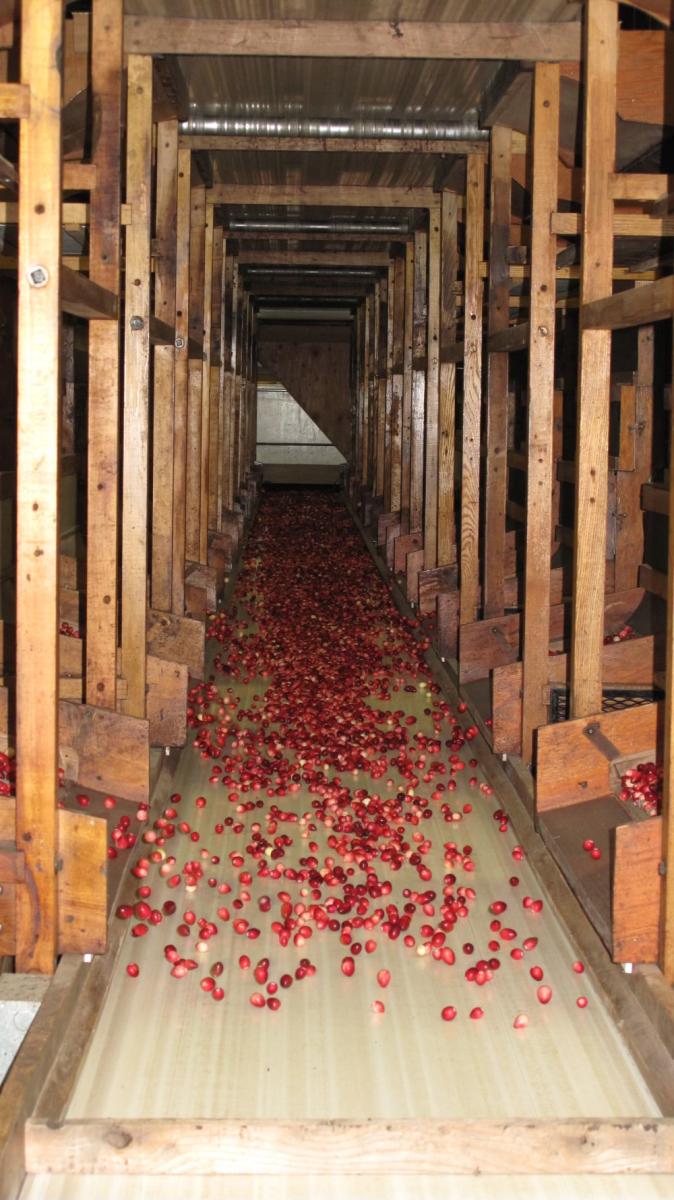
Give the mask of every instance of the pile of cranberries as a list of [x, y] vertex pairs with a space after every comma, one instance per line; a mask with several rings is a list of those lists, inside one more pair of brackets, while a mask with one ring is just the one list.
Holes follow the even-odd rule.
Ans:
[[[335, 971], [346, 979], [367, 977], [368, 1011], [380, 1019], [395, 1002], [396, 964], [404, 954], [427, 960], [451, 994], [438, 1009], [438, 1019], [482, 1018], [488, 1008], [474, 1005], [472, 988], [496, 986], [504, 967], [513, 970], [536, 949], [545, 903], [535, 895], [516, 899], [520, 877], [504, 875], [506, 898], [494, 894], [492, 881], [479, 886], [480, 858], [464, 831], [465, 821], [496, 823], [509, 862], [521, 863], [525, 851], [514, 842], [507, 812], [494, 804], [470, 746], [477, 734], [462, 702], [451, 709], [425, 662], [430, 623], [407, 619], [397, 611], [342, 504], [328, 494], [281, 493], [263, 500], [238, 579], [235, 605], [211, 617], [206, 630], [213, 647], [213, 675], [190, 689], [188, 710], [194, 750], [205, 766], [209, 787], [191, 801], [177, 791], [139, 836], [142, 853], [131, 870], [138, 882], [135, 901], [117, 909], [138, 943], [162, 926], [166, 970], [177, 981], [198, 980], [199, 989], [214, 1001], [227, 1000], [223, 965], [237, 960], [246, 981], [248, 1008], [277, 1012], [318, 969], [310, 951], [320, 938], [335, 940]], [[546, 1006], [554, 994], [540, 964], [530, 968], [531, 1000]], [[473, 945], [461, 928], [476, 913], [484, 926], [484, 944]], [[142, 975], [142, 954], [126, 968], [131, 979]], [[520, 1012], [514, 1028], [524, 1028], [529, 1019]]]
[[627, 769], [621, 776], [620, 781], [621, 786], [619, 794], [621, 800], [631, 802], [651, 815], [655, 815], [660, 812], [662, 801], [663, 769], [661, 765], [648, 761]]

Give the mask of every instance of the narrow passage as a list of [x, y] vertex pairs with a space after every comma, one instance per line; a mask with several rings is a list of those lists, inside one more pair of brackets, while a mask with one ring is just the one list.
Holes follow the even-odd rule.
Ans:
[[[265, 496], [245, 552], [232, 604], [210, 623], [211, 677], [191, 693], [192, 743], [184, 749], [170, 794], [152, 820], [141, 855], [154, 851], [142, 907], [131, 914], [117, 969], [68, 1117], [506, 1117], [645, 1116], [659, 1111], [518, 845], [498, 798], [484, 781], [471, 747], [475, 733], [466, 713], [451, 709], [425, 663], [423, 635], [397, 611], [337, 494], [290, 491]], [[319, 1180], [321, 1196], [392, 1196], [533, 1197], [666, 1197], [666, 1178], [496, 1178], [447, 1181]], [[221, 1197], [230, 1186], [225, 1180], [39, 1179], [28, 1180], [23, 1196], [35, 1197]], [[301, 1197], [319, 1194], [310, 1181], [236, 1181], [237, 1200], [268, 1195]]]

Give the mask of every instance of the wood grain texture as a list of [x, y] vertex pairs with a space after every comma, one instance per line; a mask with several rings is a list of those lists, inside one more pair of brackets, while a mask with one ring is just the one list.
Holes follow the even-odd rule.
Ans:
[[439, 437], [438, 486], [438, 562], [442, 567], [456, 561], [456, 516], [455, 512], [456, 470], [456, 365], [446, 360], [444, 351], [456, 340], [456, 318], [455, 293], [458, 265], [458, 196], [444, 189], [441, 199], [441, 288], [440, 311], [440, 357], [438, 433]]
[[428, 233], [419, 230], [415, 233], [414, 246], [413, 321], [412, 342], [412, 382], [410, 444], [410, 532], [419, 532], [423, 530], [424, 478], [424, 434], [426, 395], [427, 329]]
[[581, 318], [585, 329], [611, 330], [622, 329], [645, 324], [671, 317], [674, 312], [674, 276], [667, 276], [649, 283], [637, 284], [631, 288], [584, 303], [581, 310]]
[[467, 160], [465, 234], [465, 298], [464, 369], [460, 537], [460, 624], [476, 620], [478, 608], [479, 562], [480, 492], [482, 353], [482, 283], [480, 271], [484, 237], [484, 160], [470, 155]]
[[[58, 619], [60, 436], [60, 307], [59, 284], [61, 245], [61, 90], [62, 6], [59, 0], [45, 0], [39, 5], [28, 6], [22, 15], [21, 79], [30, 86], [31, 116], [22, 122], [19, 157], [21, 234], [19, 244], [17, 392], [16, 609], [18, 615], [16, 655], [17, 687], [16, 751], [18, 756], [16, 839], [25, 851], [26, 873], [31, 885], [19, 889], [16, 899], [17, 971], [53, 972], [56, 952], [56, 885], [55, 872], [56, 826]], [[47, 281], [40, 287], [31, 286], [28, 273], [36, 264], [42, 267]]]
[[291, 25], [282, 20], [257, 21], [130, 16], [125, 23], [125, 50], [131, 52], [204, 55], [210, 54], [294, 56], [305, 57], [333, 56], [337, 51], [342, 57], [391, 58], [491, 59], [574, 60], [580, 58], [580, 32], [577, 23], [529, 22], [482, 23], [394, 21], [294, 20]]
[[[390, 257], [387, 276], [386, 330], [386, 350], [384, 387], [383, 474], [381, 494], [384, 510], [390, 513], [391, 509], [392, 477], [392, 432], [393, 410], [393, 365], [395, 318], [395, 261]], [[396, 418], [400, 417], [398, 412]]]
[[[665, 697], [663, 758], [662, 807], [662, 844], [666, 873], [661, 902], [661, 938], [659, 961], [665, 977], [670, 985], [674, 982], [674, 810], [674, 732], [672, 726], [674, 719], [673, 699], [674, 679], [674, 487], [670, 476], [667, 557], [668, 562], [666, 595], [667, 611]], [[670, 465], [673, 461], [671, 455], [674, 448], [674, 418], [670, 422]]]
[[522, 724], [521, 746], [525, 763], [532, 761], [534, 728], [544, 723], [547, 715], [545, 687], [548, 669], [551, 541], [553, 481], [556, 237], [550, 233], [550, 216], [557, 203], [556, 187], [559, 140], [559, 66], [551, 64], [537, 64], [535, 71], [533, 107], [533, 156], [530, 333], [528, 364], [528, 404], [524, 606], [523, 623]]
[[194, 1174], [282, 1176], [287, 1175], [378, 1175], [393, 1172], [397, 1175], [439, 1175], [564, 1174], [670, 1174], [674, 1168], [674, 1122], [670, 1119], [636, 1119], [617, 1121], [558, 1120], [554, 1121], [351, 1121], [347, 1119], [324, 1121], [219, 1121], [81, 1120], [55, 1124], [30, 1120], [26, 1128], [26, 1167], [29, 1172], [39, 1172], [41, 1163], [49, 1162], [53, 1171], [69, 1174]]
[[429, 216], [428, 259], [428, 287], [427, 349], [425, 420], [424, 490], [424, 569], [434, 569], [438, 564], [438, 508], [439, 474], [440, 356], [441, 322], [442, 218], [441, 209], [437, 208]]
[[655, 816], [647, 820], [630, 822], [616, 828], [614, 834], [612, 888], [612, 957], [615, 962], [652, 963], [658, 960], [661, 940], [660, 927], [664, 882], [658, 870], [663, 857], [663, 818]]
[[59, 922], [58, 948], [60, 953], [83, 953], [102, 954], [106, 949], [108, 912], [106, 879], [107, 865], [108, 827], [105, 819], [83, 812], [75, 812], [66, 809], [59, 811], [58, 826], [58, 843], [59, 869], [57, 883]]
[[204, 234], [203, 314], [203, 351], [201, 409], [199, 524], [199, 561], [206, 565], [208, 554], [208, 515], [209, 493], [211, 387], [213, 257], [214, 241], [214, 228], [215, 212], [212, 206], [207, 205]]
[[359, 185], [315, 186], [275, 184], [216, 184], [210, 191], [210, 198], [214, 204], [270, 205], [310, 207], [375, 207], [401, 209], [414, 208], [432, 208], [437, 201], [437, 196], [431, 188], [402, 188]]
[[191, 676], [196, 679], [202, 679], [205, 668], [205, 631], [203, 622], [186, 617], [156, 611], [151, 609], [148, 615], [147, 638], [148, 652], [159, 658], [186, 665]]
[[179, 148], [178, 155], [177, 210], [176, 223], [176, 315], [175, 320], [176, 350], [174, 364], [174, 434], [173, 457], [173, 533], [172, 556], [172, 612], [180, 617], [185, 611], [184, 588], [184, 575], [186, 555], [186, 498], [189, 316], [190, 208], [191, 192], [191, 153]]
[[[483, 609], [485, 617], [497, 616], [504, 608], [504, 558], [507, 486], [507, 414], [509, 363], [507, 351], [494, 351], [490, 345], [487, 363], [486, 448], [484, 516], [484, 554]], [[511, 213], [512, 134], [509, 128], [498, 125], [491, 130], [490, 183], [490, 210], [488, 308], [488, 336], [497, 334], [508, 328], [509, 318], [510, 271], [508, 260], [508, 248]]]
[[[154, 607], [170, 612], [172, 596], [173, 506], [174, 396], [174, 370], [175, 348], [173, 344], [165, 346], [155, 346], [153, 353], [154, 377], [153, 402], [152, 485], [151, 602]], [[176, 312], [176, 242], [178, 137], [177, 120], [159, 122], [157, 129], [156, 200], [155, 232], [156, 238], [154, 304], [154, 315], [168, 324], [174, 331]]]
[[415, 240], [407, 245], [405, 253], [405, 291], [402, 413], [401, 450], [401, 531], [406, 534], [410, 528], [410, 500], [412, 400], [413, 324], [414, 302]]
[[208, 530], [216, 531], [222, 528], [222, 505], [220, 496], [221, 480], [220, 468], [221, 456], [223, 392], [222, 330], [224, 261], [223, 255], [224, 233], [222, 226], [216, 226], [214, 230], [213, 257], [213, 277], [211, 313], [212, 348], [209, 397], [210, 404], [208, 462]]
[[66, 779], [75, 781], [82, 786], [109, 792], [134, 801], [147, 801], [149, 796], [149, 728], [146, 720], [103, 709], [62, 700], [59, 704], [59, 759]]
[[[575, 503], [575, 537], [571, 663], [571, 712], [577, 717], [600, 710], [601, 704], [602, 599], [604, 591], [606, 537], [610, 360], [610, 331], [584, 328], [581, 323], [578, 384], [578, 442]], [[586, 28], [586, 84], [584, 92], [584, 185], [583, 226], [580, 305], [611, 295], [613, 252], [613, 205], [609, 192], [609, 179], [615, 168], [615, 119], [618, 23], [616, 6], [611, 0], [592, 0], [588, 6]]]
[[539, 728], [536, 733], [536, 803], [539, 811], [563, 806], [594, 798], [610, 791], [610, 762], [586, 731], [588, 727], [596, 727], [615, 746], [621, 757], [640, 753], [651, 754], [661, 747], [664, 714], [662, 701], [602, 714], [590, 718], [586, 716]]
[[[150, 344], [149, 340], [152, 143], [152, 60], [148, 57], [130, 56], [128, 64], [126, 191], [127, 201], [132, 207], [132, 222], [126, 226], [124, 368], [122, 539], [122, 617], [121, 630], [122, 670], [127, 682], [127, 695], [123, 702], [124, 713], [140, 718], [145, 717], [146, 695], [146, 650], [148, 529]], [[132, 328], [132, 317], [140, 319], [141, 328]]]

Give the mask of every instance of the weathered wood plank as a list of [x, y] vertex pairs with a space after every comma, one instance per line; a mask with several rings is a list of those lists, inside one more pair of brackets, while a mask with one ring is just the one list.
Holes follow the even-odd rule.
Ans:
[[127, 683], [127, 696], [123, 703], [124, 712], [129, 716], [144, 717], [146, 708], [146, 657], [148, 510], [149, 471], [150, 293], [152, 135], [152, 61], [150, 57], [130, 56], [128, 62], [126, 196], [132, 210], [132, 221], [126, 228], [124, 366], [122, 549], [122, 617], [121, 632], [122, 670]]
[[[662, 891], [661, 912], [661, 938], [659, 950], [659, 961], [665, 977], [670, 985], [674, 983], [674, 760], [673, 700], [674, 680], [674, 483], [670, 476], [667, 548], [668, 561], [666, 594], [667, 610], [666, 659], [663, 749], [662, 843], [666, 874]], [[670, 423], [670, 472], [674, 447], [674, 418]]]
[[117, 293], [98, 284], [94, 280], [62, 264], [61, 269], [61, 305], [62, 311], [87, 320], [95, 320], [116, 321], [118, 313]]
[[[117, 676], [116, 667], [118, 619], [117, 605], [119, 518], [120, 333], [119, 322], [93, 320], [89, 324], [87, 490], [86, 701], [115, 711], [117, 700]], [[91, 79], [94, 105], [98, 114], [97, 137], [92, 150], [98, 185], [90, 198], [89, 269], [91, 280], [118, 296], [120, 284], [120, 164], [122, 125], [122, 10], [119, 0], [101, 0], [92, 14], [91, 33]]]
[[460, 577], [460, 624], [475, 620], [478, 609], [479, 564], [480, 492], [482, 353], [482, 283], [480, 272], [484, 234], [484, 160], [471, 155], [467, 161], [466, 204], [464, 378], [462, 449]]
[[179, 663], [184, 663], [188, 668], [190, 676], [199, 680], [203, 678], [205, 667], [205, 631], [203, 622], [180, 615], [158, 612], [151, 609], [148, 614], [147, 637], [148, 652], [156, 657]]
[[441, 259], [440, 343], [439, 416], [438, 511], [438, 562], [442, 567], [456, 561], [455, 498], [456, 422], [456, 366], [445, 359], [444, 350], [456, 340], [456, 325], [455, 291], [458, 265], [458, 196], [444, 189], [441, 201]]
[[[504, 608], [504, 558], [507, 486], [507, 438], [509, 361], [507, 351], [493, 351], [488, 342], [485, 495], [483, 610], [486, 617], [498, 615]], [[492, 129], [490, 167], [490, 230], [488, 308], [488, 336], [496, 335], [507, 329], [509, 321], [510, 270], [508, 260], [508, 249], [511, 212], [512, 135], [509, 128], [498, 125]]]
[[441, 210], [430, 213], [428, 245], [427, 357], [425, 415], [424, 510], [424, 568], [429, 570], [438, 566], [438, 523], [440, 364], [439, 360], [441, 324], [440, 308], [441, 298]]
[[555, 281], [556, 237], [550, 233], [550, 215], [556, 206], [557, 164], [559, 141], [559, 67], [555, 64], [536, 64], [533, 109], [533, 157], [530, 338], [528, 362], [528, 390], [527, 479], [523, 649], [522, 753], [526, 763], [531, 762], [533, 751], [533, 730], [546, 720], [545, 687], [549, 641], [550, 575], [553, 474], [555, 332]]
[[[167, 611], [171, 609], [172, 591], [174, 393], [174, 370], [175, 348], [171, 345], [155, 346], [153, 353], [154, 375], [153, 399], [151, 601], [153, 607]], [[175, 119], [159, 123], [157, 130], [155, 246], [155, 262], [154, 315], [174, 329], [176, 314], [176, 243], [178, 126]]]
[[108, 830], [106, 819], [81, 811], [61, 809], [58, 816], [58, 845], [59, 867], [57, 882], [59, 934], [58, 945], [59, 953], [79, 953], [102, 954], [106, 949], [108, 913], [106, 877], [107, 866]]
[[423, 489], [424, 431], [426, 392], [427, 310], [428, 238], [426, 231], [415, 232], [414, 254], [413, 334], [412, 339], [412, 403], [410, 437], [410, 532], [421, 532], [423, 525]]
[[404, 535], [410, 531], [410, 494], [412, 403], [413, 324], [414, 302], [414, 279], [415, 241], [407, 244], [405, 259], [405, 286], [403, 379], [401, 442], [401, 531]]
[[59, 758], [66, 779], [72, 779], [82, 786], [104, 791], [135, 801], [147, 801], [149, 797], [149, 728], [146, 720], [103, 709], [64, 700], [59, 702]]
[[616, 828], [614, 834], [612, 891], [612, 957], [615, 962], [651, 963], [658, 961], [660, 946], [660, 917], [664, 888], [659, 866], [663, 856], [663, 819], [657, 816], [644, 821], [634, 821]]
[[173, 456], [173, 535], [172, 558], [172, 612], [181, 616], [185, 610], [184, 587], [184, 575], [186, 555], [186, 489], [189, 306], [190, 201], [191, 197], [191, 155], [189, 151], [178, 149], [177, 213], [176, 224], [176, 351], [174, 363], [174, 433]]
[[[602, 609], [606, 566], [606, 529], [608, 494], [608, 435], [610, 384], [610, 331], [601, 329], [587, 329], [581, 324], [579, 353], [578, 412], [577, 418], [578, 442], [575, 500], [575, 538], [571, 664], [571, 711], [576, 717], [598, 711], [601, 706]], [[610, 0], [594, 0], [588, 8], [585, 28], [587, 72], [584, 93], [584, 187], [581, 295], [581, 306], [610, 294], [613, 253], [612, 228], [613, 205], [609, 192], [609, 179], [615, 168], [615, 117], [618, 25], [616, 5]]]
[[438, 1119], [353, 1121], [346, 1119], [321, 1120], [147, 1119], [128, 1120], [98, 1119], [53, 1122], [30, 1120], [26, 1126], [26, 1171], [38, 1174], [46, 1161], [54, 1174], [146, 1174], [291, 1176], [300, 1175], [437, 1175], [504, 1174], [669, 1174], [674, 1168], [674, 1120], [663, 1118], [608, 1120], [567, 1119], [494, 1121], [484, 1120], [443, 1121]]
[[581, 310], [581, 319], [585, 329], [610, 330], [622, 329], [646, 324], [671, 317], [674, 312], [674, 274], [651, 282], [642, 284], [583, 304]]
[[221, 459], [221, 441], [223, 432], [222, 411], [224, 397], [223, 386], [223, 302], [224, 248], [224, 232], [222, 226], [217, 226], [214, 230], [213, 257], [213, 276], [211, 312], [212, 349], [209, 396], [210, 413], [209, 419], [208, 500], [208, 531], [220, 530], [222, 526], [222, 505], [218, 495], [221, 482], [219, 466]]
[[[181, 144], [191, 150], [276, 152], [289, 151], [308, 153], [330, 153], [383, 154], [393, 153], [443, 155], [448, 154], [461, 156], [471, 153], [485, 153], [486, 143], [482, 140], [473, 139], [383, 138], [313, 137], [272, 136], [268, 137], [232, 134], [194, 134], [186, 133], [181, 136]], [[661, 195], [663, 187], [662, 181], [653, 196]], [[656, 176], [666, 184], [668, 176]], [[397, 236], [387, 238], [392, 241], [399, 240]]]
[[213, 207], [209, 204], [206, 208], [204, 232], [203, 315], [203, 352], [201, 408], [199, 495], [199, 561], [206, 565], [208, 556], [208, 535], [210, 436], [211, 388], [212, 313], [213, 268], [214, 227], [215, 213]]
[[357, 185], [334, 185], [268, 184], [216, 184], [210, 189], [209, 198], [215, 204], [249, 204], [345, 207], [418, 208], [433, 208], [439, 197], [431, 188], [404, 188]]
[[125, 22], [125, 49], [127, 53], [303, 57], [341, 56], [345, 58], [498, 59], [566, 61], [578, 60], [580, 56], [580, 32], [577, 22], [518, 22], [464, 23], [450, 22], [311, 20], [240, 20], [149, 17], [129, 16]]
[[18, 757], [16, 838], [25, 851], [25, 867], [30, 886], [21, 887], [16, 895], [17, 971], [51, 973], [55, 967], [57, 898], [55, 871], [56, 831], [58, 619], [60, 432], [60, 341], [61, 59], [63, 14], [61, 0], [46, 0], [39, 6], [26, 5], [22, 13], [21, 77], [30, 87], [31, 115], [22, 122], [19, 159], [21, 236], [19, 240], [16, 602], [17, 608], [17, 714], [16, 747]]

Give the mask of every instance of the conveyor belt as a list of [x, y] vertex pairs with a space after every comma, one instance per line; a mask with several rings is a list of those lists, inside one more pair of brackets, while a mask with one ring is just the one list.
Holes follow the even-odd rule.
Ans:
[[[375, 931], [377, 952], [358, 956], [353, 978], [342, 976], [339, 962], [347, 950], [334, 934], [315, 932], [304, 948], [280, 949], [269, 928], [271, 915], [257, 920], [262, 936], [253, 943], [224, 926], [204, 960], [223, 959], [225, 999], [220, 1005], [198, 988], [197, 970], [181, 981], [170, 977], [163, 951], [187, 902], [180, 892], [156, 887], [153, 904], [173, 897], [179, 913], [143, 939], [127, 937], [67, 1117], [493, 1117], [656, 1116], [659, 1111], [589, 977], [572, 969], [576, 954], [527, 861], [513, 861], [514, 836], [493, 819], [500, 800], [468, 785], [471, 769], [457, 773], [452, 809], [470, 803], [474, 810], [450, 826], [441, 819], [439, 801], [422, 831], [432, 840], [433, 887], [441, 887], [444, 871], [442, 846], [449, 838], [473, 846], [474, 873], [453, 866], [458, 882], [474, 887], [478, 897], [448, 939], [458, 956], [453, 967], [421, 956]], [[21, 1195], [32, 1200], [184, 1198], [257, 1197], [379, 1197], [546, 1198], [671, 1197], [671, 1178], [521, 1177], [439, 1180], [337, 1179], [274, 1181], [228, 1180], [62, 1177], [28, 1179]], [[232, 811], [222, 784], [208, 784], [208, 764], [188, 745], [179, 765], [174, 788], [184, 796], [179, 815], [201, 834], [199, 845], [221, 855], [217, 878], [236, 882], [227, 851], [248, 844], [248, 838], [214, 838], [213, 822]], [[237, 964], [241, 953], [270, 958], [272, 979], [293, 968], [307, 954], [317, 973], [279, 994], [284, 1002], [279, 1012], [257, 1011], [247, 1001], [256, 984]], [[463, 971], [479, 957], [490, 957], [489, 903], [501, 899], [509, 905], [501, 920], [518, 931], [515, 942], [502, 942], [500, 968], [483, 988], [465, 980]], [[417, 728], [430, 732], [427, 691], [405, 692], [401, 687], [388, 704], [418, 718]], [[529, 967], [539, 963], [554, 993], [550, 1004], [540, 1005]], [[193, 903], [199, 915], [213, 916], [222, 897], [204, 887]], [[310, 811], [313, 797], [303, 789], [276, 802], [301, 814]], [[381, 781], [343, 776], [350, 785], [383, 793], [387, 777], [400, 778], [392, 768]], [[235, 688], [245, 710], [263, 687], [255, 680]], [[510, 949], [534, 935], [540, 944], [519, 962], [510, 958]], [[258, 913], [256, 897], [287, 885], [253, 881], [251, 911]], [[307, 842], [296, 838], [283, 863], [291, 863], [307, 853]], [[405, 868], [393, 880], [396, 899], [404, 886], [419, 887]], [[393, 976], [385, 993], [377, 986], [376, 972], [386, 966]], [[542, 913], [522, 907], [526, 894], [544, 899]], [[443, 1022], [439, 1013], [449, 1003], [459, 1011], [455, 1021]], [[141, 965], [140, 978], [130, 980], [124, 968], [132, 959]], [[319, 860], [328, 852], [325, 829], [318, 824]], [[522, 1011], [530, 1017], [527, 1029], [514, 1030], [512, 1020]], [[387, 1012], [375, 1016], [369, 1005], [383, 998]], [[468, 1018], [476, 1004], [485, 1011], [482, 1020]], [[363, 567], [377, 587], [376, 573], [367, 560]], [[575, 1005], [580, 993], [589, 999], [585, 1010]], [[193, 805], [197, 794], [207, 798], [205, 809]], [[475, 944], [472, 956], [461, 953], [465, 942]], [[221, 687], [231, 685], [231, 678], [218, 676]], [[240, 819], [260, 820], [259, 810]]]

